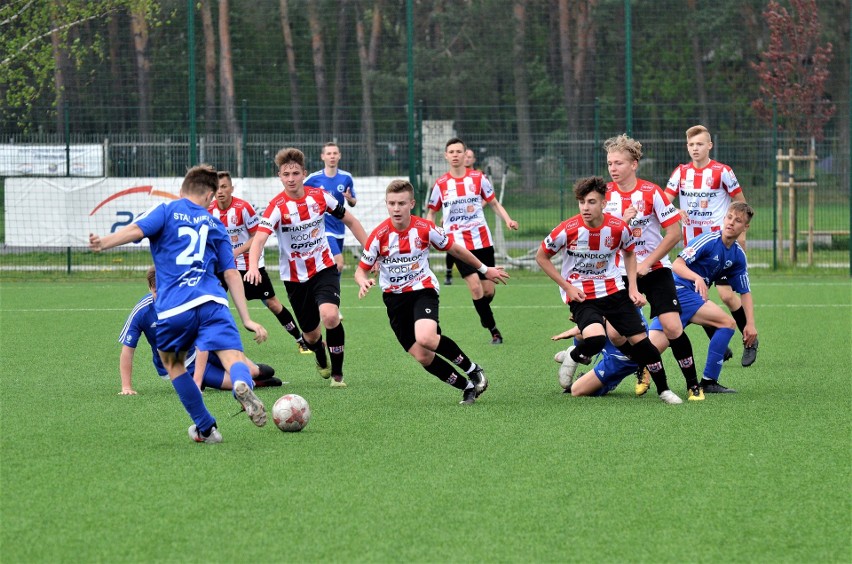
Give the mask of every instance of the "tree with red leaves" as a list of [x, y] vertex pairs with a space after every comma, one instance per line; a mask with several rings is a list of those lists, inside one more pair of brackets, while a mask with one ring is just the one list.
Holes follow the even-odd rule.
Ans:
[[761, 54], [759, 63], [751, 63], [761, 82], [759, 90], [761, 97], [753, 101], [752, 106], [761, 118], [772, 121], [772, 107], [774, 99], [781, 122], [781, 129], [793, 134], [803, 134], [821, 140], [824, 126], [835, 112], [835, 106], [825, 98], [824, 86], [829, 74], [828, 65], [832, 57], [832, 43], [819, 44], [820, 28], [816, 0], [790, 0], [792, 14], [775, 0], [771, 0], [762, 14], [769, 27], [770, 33], [769, 45]]

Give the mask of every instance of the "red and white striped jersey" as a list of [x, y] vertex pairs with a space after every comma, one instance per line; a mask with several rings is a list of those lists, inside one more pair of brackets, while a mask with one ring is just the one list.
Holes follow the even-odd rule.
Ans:
[[296, 282], [305, 282], [324, 269], [336, 266], [325, 233], [324, 214], [336, 210], [339, 204], [335, 198], [320, 188], [304, 187], [305, 195], [299, 199], [293, 199], [283, 191], [272, 199], [260, 219], [258, 231], [276, 235], [280, 254], [280, 276], [283, 281]]
[[693, 163], [681, 164], [673, 172], [667, 184], [665, 193], [673, 202], [675, 194], [679, 194], [680, 208], [686, 212], [683, 229], [684, 243], [703, 233], [720, 230], [733, 196], [743, 192], [732, 169], [727, 165], [711, 160], [706, 166], [700, 169], [695, 167]]
[[[595, 229], [587, 227], [579, 214], [562, 222], [543, 241], [541, 247], [549, 257], [563, 250], [562, 277], [576, 288], [584, 292], [587, 300], [604, 297], [624, 289], [624, 284], [616, 260], [621, 250], [634, 251], [634, 243], [630, 228], [620, 219], [604, 213], [602, 225]], [[565, 290], [560, 288], [562, 299], [566, 304], [570, 301]]]
[[487, 177], [480, 171], [466, 169], [464, 177], [455, 178], [448, 172], [438, 179], [432, 189], [427, 208], [433, 211], [442, 211], [442, 222], [444, 231], [453, 236], [454, 240], [469, 250], [491, 247], [493, 242], [485, 217], [483, 202], [487, 203], [494, 199], [495, 195], [493, 187]]
[[[604, 212], [622, 220], [624, 210], [632, 205], [639, 213], [627, 223], [634, 239], [637, 263], [640, 263], [659, 246], [663, 239], [661, 229], [670, 227], [678, 223], [680, 215], [674, 205], [669, 203], [660, 187], [648, 181], [637, 179], [637, 185], [628, 193], [621, 192], [614, 181], [607, 184], [606, 205]], [[651, 266], [650, 271], [665, 267], [670, 269], [671, 265], [670, 259], [666, 256]], [[620, 257], [617, 261], [621, 274], [627, 275]]]
[[447, 235], [432, 222], [416, 216], [411, 216], [411, 221], [406, 229], [399, 231], [394, 228], [390, 219], [385, 220], [369, 236], [361, 256], [359, 267], [369, 271], [378, 260], [379, 264], [379, 285], [385, 293], [401, 293], [428, 288], [439, 289], [438, 281], [429, 264], [429, 246], [445, 251], [453, 245], [453, 239]]
[[[218, 202], [214, 199], [207, 211], [222, 222], [229, 236], [232, 248], [235, 249], [247, 242], [257, 229], [259, 219], [253, 208], [247, 201], [234, 197], [230, 205], [224, 210], [218, 208]], [[243, 271], [248, 270], [248, 260], [249, 252], [238, 254], [234, 253], [236, 270]], [[265, 266], [263, 253], [262, 249], [258, 266], [263, 267]]]

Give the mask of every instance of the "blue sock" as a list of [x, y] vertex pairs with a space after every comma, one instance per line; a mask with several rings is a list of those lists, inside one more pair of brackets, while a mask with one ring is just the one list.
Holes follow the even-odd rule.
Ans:
[[187, 372], [171, 381], [183, 405], [200, 432], [205, 432], [211, 428], [216, 422], [205, 406], [202, 395], [192, 377]]
[[235, 389], [236, 387], [236, 383], [240, 381], [246, 382], [250, 389], [254, 389], [254, 383], [251, 377], [248, 366], [242, 362], [235, 362], [230, 369], [231, 380]]
[[733, 329], [725, 328], [718, 328], [711, 339], [709, 346], [707, 359], [704, 371], [703, 377], [714, 381], [718, 380], [724, 360], [724, 355], [729, 343], [735, 332]]

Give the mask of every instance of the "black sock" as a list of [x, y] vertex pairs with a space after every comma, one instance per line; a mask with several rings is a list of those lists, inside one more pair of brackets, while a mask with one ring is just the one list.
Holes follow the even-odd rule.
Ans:
[[323, 342], [321, 338], [314, 343], [308, 343], [307, 338], [306, 340], [302, 334], [302, 338], [307, 348], [315, 353], [317, 364], [322, 368], [328, 368], [328, 360]]
[[645, 366], [649, 371], [656, 387], [658, 394], [669, 389], [666, 374], [659, 351], [654, 347], [649, 338], [645, 337], [642, 341], [633, 344], [634, 357], [634, 361], [641, 366]]
[[603, 350], [606, 343], [606, 338], [602, 335], [594, 336], [583, 339], [571, 352], [572, 359], [583, 364], [589, 364], [592, 358]]
[[746, 325], [747, 321], [743, 306], [736, 310], [730, 313], [735, 321], [740, 332], [742, 333]]
[[482, 327], [489, 329], [496, 325], [490, 305], [490, 299], [484, 297], [477, 300], [472, 300], [475, 308], [479, 316]]
[[467, 373], [470, 369], [473, 363], [452, 339], [445, 335], [440, 335], [438, 345], [435, 352], [447, 359]]
[[616, 347], [629, 358], [633, 359], [633, 345], [625, 340], [623, 344]]
[[684, 376], [688, 389], [697, 385], [697, 375], [692, 351], [691, 342], [684, 331], [678, 338], [670, 341], [670, 346], [673, 354]]
[[443, 381], [458, 389], [463, 390], [467, 389], [468, 381], [465, 377], [458, 374], [448, 362], [436, 355], [430, 365], [424, 367], [427, 371]]
[[341, 321], [336, 328], [326, 329], [326, 340], [328, 347], [331, 364], [332, 376], [343, 376], [343, 368], [345, 333], [344, 328]]
[[712, 327], [704, 326], [704, 330], [708, 337], [708, 338], [712, 339], [712, 338], [716, 331], [716, 327]]
[[299, 340], [301, 337], [301, 333], [292, 315], [286, 307], [282, 307], [281, 311], [275, 315], [279, 322], [294, 339]]

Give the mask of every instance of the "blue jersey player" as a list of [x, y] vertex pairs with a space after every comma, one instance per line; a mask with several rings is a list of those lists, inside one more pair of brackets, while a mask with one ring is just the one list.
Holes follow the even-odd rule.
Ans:
[[[138, 301], [131, 311], [120, 333], [119, 341], [122, 345], [119, 363], [121, 386], [120, 395], [137, 395], [132, 385], [133, 361], [138, 343], [143, 337], [148, 343], [153, 353], [152, 360], [155, 370], [160, 377], [168, 381], [168, 373], [164, 367], [157, 351], [156, 331], [157, 327], [157, 316], [154, 305], [156, 298], [155, 268], [151, 266], [146, 273], [149, 292]], [[215, 354], [209, 355], [205, 352], [195, 350], [193, 346], [193, 351], [185, 361], [188, 372], [193, 373], [197, 384], [202, 388], [207, 387], [218, 389], [229, 390], [233, 387], [230, 377]], [[274, 369], [270, 366], [249, 361], [248, 365], [256, 387], [273, 387], [282, 385], [281, 380], [274, 377]]]
[[[754, 305], [750, 290], [746, 256], [737, 239], [746, 232], [754, 213], [752, 208], [745, 202], [734, 202], [728, 207], [721, 231], [709, 232], [692, 239], [672, 264], [678, 298], [682, 309], [681, 320], [684, 326], [692, 323], [717, 329], [710, 341], [705, 369], [700, 385], [705, 393], [732, 393], [736, 391], [718, 383], [726, 349], [737, 327], [734, 318], [727, 314], [716, 304], [706, 299], [709, 285], [725, 276], [734, 291], [740, 295], [746, 319], [742, 333], [744, 346], [749, 347], [755, 344], [758, 336], [754, 316]], [[658, 320], [653, 319], [650, 328], [651, 341], [662, 351], [668, 344]]]
[[[321, 188], [333, 196], [342, 206], [346, 203], [353, 208], [357, 202], [353, 179], [350, 173], [339, 169], [338, 165], [341, 155], [339, 148], [335, 142], [329, 142], [324, 145], [321, 156], [325, 168], [309, 175], [304, 182], [304, 186], [316, 187]], [[344, 265], [342, 252], [345, 232], [345, 226], [341, 220], [328, 214], [325, 217], [325, 229], [328, 242], [331, 249], [338, 272], [342, 272]]]
[[255, 340], [260, 343], [266, 340], [268, 331], [249, 317], [241, 278], [236, 269], [230, 241], [220, 221], [206, 212], [218, 185], [217, 171], [209, 165], [198, 165], [188, 171], [181, 186], [179, 200], [156, 206], [136, 222], [102, 238], [94, 233], [89, 236], [90, 249], [98, 252], [147, 237], [156, 270], [157, 298], [155, 305], [157, 313], [157, 344], [160, 358], [181, 401], [194, 423], [188, 430], [190, 437], [197, 442], [219, 443], [222, 439], [214, 419], [205, 406], [201, 392], [184, 364], [187, 352], [194, 346], [202, 350], [215, 352], [233, 380], [234, 394], [255, 425], [264, 426], [267, 420], [265, 407], [253, 392], [253, 383], [236, 324], [229, 310], [227, 296], [215, 273], [222, 273], [244, 326], [255, 334]]

